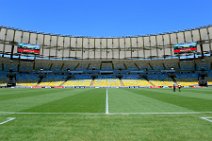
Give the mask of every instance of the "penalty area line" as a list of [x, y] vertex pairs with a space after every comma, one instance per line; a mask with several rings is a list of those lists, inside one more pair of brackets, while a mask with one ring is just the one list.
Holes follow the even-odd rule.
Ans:
[[[90, 116], [95, 115], [104, 115], [107, 113], [85, 113], [69, 112], [6, 112], [0, 111], [0, 114], [4, 114], [17, 115], [89, 115], [87, 116], [92, 115]], [[124, 115], [122, 116], [127, 115], [191, 115], [198, 114], [196, 115], [201, 114], [212, 114], [212, 112], [210, 111], [206, 112], [144, 112], [128, 113], [114, 113], [108, 112], [108, 115]]]
[[1, 122], [0, 121], [0, 125], [2, 125], [16, 119], [15, 117], [8, 117], [5, 121]]
[[212, 117], [200, 117], [200, 119], [205, 120], [212, 123]]

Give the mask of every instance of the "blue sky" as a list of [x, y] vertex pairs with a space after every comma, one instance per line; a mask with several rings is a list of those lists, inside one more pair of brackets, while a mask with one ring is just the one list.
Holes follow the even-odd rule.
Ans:
[[179, 30], [212, 24], [212, 0], [0, 0], [1, 8], [0, 21], [0, 25], [8, 26], [23, 29], [43, 32], [79, 36], [96, 36], [100, 37], [115, 36], [124, 36], [139, 35], [152, 34]]

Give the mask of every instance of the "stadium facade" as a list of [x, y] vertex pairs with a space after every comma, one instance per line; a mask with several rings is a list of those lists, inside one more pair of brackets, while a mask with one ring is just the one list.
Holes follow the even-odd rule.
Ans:
[[141, 59], [164, 58], [174, 56], [173, 45], [178, 43], [195, 42], [199, 42], [197, 52], [202, 52], [201, 45], [203, 46], [203, 51], [206, 52], [211, 51], [212, 46], [210, 41], [212, 38], [212, 26], [208, 26], [192, 29], [187, 30], [168, 33], [164, 33], [155, 35], [137, 36], [114, 38], [103, 38], [81, 37], [63, 36], [65, 35], [48, 34], [36, 32], [29, 31], [25, 31], [17, 29], [4, 27], [0, 26], [0, 49], [1, 53], [17, 54], [17, 43], [21, 43], [36, 44], [40, 45], [40, 57], [52, 59], [59, 59], [63, 60], [70, 59], [80, 59], [84, 60], [91, 59], [130, 59]]
[[[160, 34], [140, 36], [114, 37], [103, 38], [99, 37], [85, 37], [81, 36], [77, 37], [71, 36], [44, 33], [31, 31], [27, 31], [8, 27], [0, 26], [0, 61], [1, 83], [5, 83], [6, 79], [6, 73], [10, 70], [15, 71], [19, 77], [20, 85], [28, 83], [35, 86], [41, 85], [40, 83], [45, 82], [42, 86], [50, 85], [59, 86], [63, 86], [67, 83], [71, 86], [75, 86], [84, 83], [85, 86], [135, 86], [136, 83], [139, 86], [148, 86], [171, 85], [173, 81], [177, 81], [176, 79], [165, 73], [170, 72], [172, 68], [177, 73], [184, 73], [185, 77], [181, 74], [177, 78], [187, 79], [186, 76], [192, 77], [192, 82], [187, 85], [194, 85], [198, 84], [202, 71], [207, 71], [207, 75], [210, 81], [210, 75], [212, 68], [212, 25], [207, 26], [191, 29], [173, 32], [169, 32]], [[79, 80], [82, 79], [87, 82], [71, 83], [67, 82], [75, 79]], [[42, 79], [38, 78], [41, 76], [41, 68], [45, 75]], [[113, 79], [111, 83], [110, 80], [101, 80], [105, 78]], [[94, 85], [96, 81], [101, 81], [96, 83], [98, 85]], [[143, 82], [138, 82], [144, 78]], [[132, 82], [134, 79], [137, 82]], [[165, 84], [166, 79], [168, 84]]]

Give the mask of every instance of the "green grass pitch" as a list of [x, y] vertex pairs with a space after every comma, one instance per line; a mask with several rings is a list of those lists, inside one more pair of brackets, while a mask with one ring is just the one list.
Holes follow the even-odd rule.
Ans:
[[[99, 89], [0, 89], [0, 124], [0, 137], [0, 141], [142, 141], [211, 141], [212, 139], [212, 114], [212, 88], [192, 89], [182, 89], [182, 92], [178, 92], [173, 93], [171, 89], [108, 89], [108, 102], [106, 96], [106, 89], [103, 88]], [[12, 117], [16, 119], [2, 123]], [[207, 117], [208, 120], [201, 119], [201, 117]], [[107, 109], [110, 114], [105, 114]]]

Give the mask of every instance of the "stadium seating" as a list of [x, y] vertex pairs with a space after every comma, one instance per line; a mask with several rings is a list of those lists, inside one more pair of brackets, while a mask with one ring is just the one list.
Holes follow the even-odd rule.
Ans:
[[[174, 82], [173, 80], [166, 75], [160, 74], [152, 74], [148, 75], [148, 80], [141, 78], [140, 79], [138, 75], [125, 75], [121, 80], [113, 77], [107, 78], [109, 77], [101, 77], [94, 80], [90, 79], [89, 75], [85, 76], [81, 75], [75, 75], [76, 79], [74, 81], [73, 79], [65, 81], [64, 77], [65, 76], [61, 75], [50, 74], [39, 83], [38, 82], [38, 74], [22, 73], [18, 73], [17, 76], [17, 85], [22, 86], [85, 86], [104, 87], [109, 86], [113, 87], [126, 86], [126, 87], [131, 86], [172, 86]], [[176, 75], [176, 82], [184, 86], [189, 86], [198, 85], [198, 74], [196, 73], [182, 73]], [[6, 77], [7, 73], [5, 72], [1, 72], [0, 79], [0, 83], [1, 85], [5, 85], [7, 81]], [[209, 73], [208, 82], [209, 86], [210, 85], [212, 84], [212, 77], [211, 73]]]
[[[204, 60], [198, 59], [194, 61], [180, 61], [180, 63], [178, 59], [154, 60], [124, 61], [116, 61], [108, 62], [101, 63], [101, 61], [71, 61], [63, 60], [65, 61], [57, 60], [54, 61], [50, 60], [35, 60], [35, 62], [31, 61], [19, 60], [11, 60], [8, 58], [2, 58], [1, 56], [0, 61], [1, 66], [0, 69], [0, 84], [5, 85], [7, 81], [7, 74], [10, 68], [17, 72], [17, 84], [21, 86], [92, 86], [96, 87], [101, 86], [107, 87], [106, 86], [116, 87], [123, 86], [129, 87], [127, 86], [172, 86], [174, 82], [166, 73], [159, 72], [164, 69], [168, 70], [173, 67], [176, 69], [176, 82], [184, 86], [189, 86], [198, 85], [198, 74], [200, 69], [204, 68], [207, 70], [211, 70], [211, 57], [206, 57]], [[48, 72], [39, 84], [38, 72], [36, 72], [42, 68]], [[67, 68], [76, 71], [76, 74], [71, 74], [72, 78], [67, 79]], [[210, 86], [212, 83], [212, 72], [208, 71], [209, 75], [207, 79]], [[100, 71], [109, 71], [114, 73], [109, 75], [105, 74], [101, 74]], [[123, 79], [117, 79], [117, 76], [121, 74]], [[97, 75], [94, 80], [91, 79], [93, 74]], [[144, 73], [147, 76], [145, 79], [141, 77]], [[195, 70], [195, 62], [198, 70]], [[143, 74], [136, 73], [140, 71], [143, 72]], [[78, 70], [81, 73], [77, 73]]]
[[212, 62], [211, 57], [208, 57], [204, 59], [199, 60], [201, 59], [195, 60], [197, 66], [197, 70], [201, 70], [203, 68], [207, 70], [211, 70], [211, 64]]
[[123, 62], [118, 62], [114, 61], [113, 64], [114, 62], [114, 69], [116, 70], [120, 69], [125, 70], [126, 69]]
[[128, 62], [124, 64], [126, 65], [128, 70], [139, 70], [138, 66], [135, 66], [137, 65], [133, 62]]
[[101, 70], [113, 70], [112, 65], [111, 63], [102, 63], [101, 68]]
[[50, 69], [52, 62], [53, 61], [45, 60], [35, 60], [35, 70], [40, 70], [41, 68], [45, 70], [50, 70]]
[[[172, 33], [167, 33], [156, 35], [152, 35], [114, 38], [112, 37], [105, 38], [81, 37], [67, 36], [33, 32], [19, 30], [8, 27], [0, 26], [0, 33], [1, 37], [0, 46], [0, 85], [5, 85], [8, 81], [7, 74], [10, 69], [16, 72], [17, 84], [19, 86], [71, 86], [69, 87], [78, 86], [107, 87], [152, 86], [172, 86], [175, 82], [184, 86], [191, 86], [198, 85], [198, 81], [200, 76], [201, 70], [205, 69], [208, 73], [208, 84], [212, 85], [212, 72], [211, 35], [211, 25], [205, 27]], [[20, 52], [20, 44], [25, 43], [25, 50]], [[184, 49], [176, 50], [178, 47]], [[191, 46], [195, 48], [193, 52]], [[37, 51], [41, 54], [33, 53]], [[170, 73], [175, 73], [176, 77]], [[39, 44], [37, 48], [35, 44]]]
[[91, 81], [93, 80], [90, 79], [88, 80], [69, 80], [64, 83], [63, 82], [63, 86], [90, 86], [91, 85]]
[[137, 66], [141, 69], [139, 70], [147, 70], [145, 69], [149, 70], [152, 70], [154, 68], [150, 68], [152, 67], [148, 64], [150, 64], [149, 61], [138, 61], [136, 62]]
[[181, 70], [191, 70], [189, 71], [195, 70], [195, 67], [193, 59], [192, 61], [180, 61], [180, 64]]
[[150, 61], [150, 65], [151, 65], [153, 70], [164, 70], [164, 66], [162, 65], [164, 65], [164, 61], [162, 60], [152, 60]]
[[126, 79], [124, 79], [123, 81], [122, 79], [124, 86], [151, 86], [151, 85], [148, 81], [140, 79], [140, 80]]
[[63, 70], [67, 70], [68, 69], [73, 70], [78, 66], [79, 62], [73, 61], [70, 63], [71, 62], [66, 60], [62, 63], [64, 63], [63, 68]]
[[107, 87], [108, 86], [113, 87], [117, 87], [121, 86], [121, 83], [119, 79], [96, 79], [98, 80], [94, 80], [93, 86], [99, 87], [97, 86], [102, 87]]

